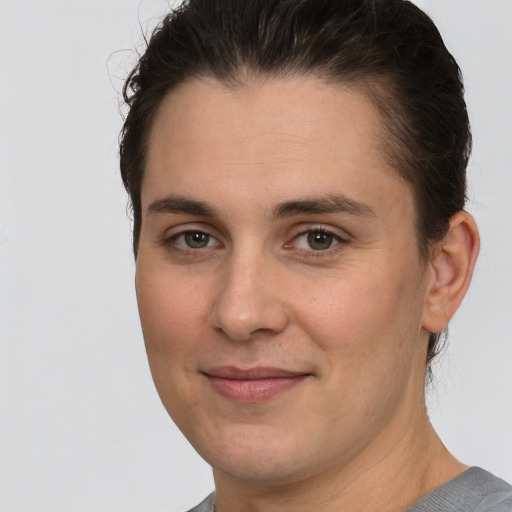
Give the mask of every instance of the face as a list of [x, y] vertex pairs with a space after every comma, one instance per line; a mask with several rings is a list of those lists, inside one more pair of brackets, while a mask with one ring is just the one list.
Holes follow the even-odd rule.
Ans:
[[200, 454], [221, 474], [228, 478], [265, 483], [288, 483], [330, 473], [384, 453], [402, 437], [422, 409], [427, 334], [422, 328], [426, 292], [424, 266], [418, 254], [413, 197], [409, 188], [386, 163], [380, 144], [380, 118], [359, 92], [300, 78], [256, 83], [232, 90], [213, 80], [198, 80], [171, 93], [161, 105], [150, 136], [147, 166], [142, 188], [142, 222], [136, 280], [139, 307], [149, 361], [156, 386], [167, 411]]

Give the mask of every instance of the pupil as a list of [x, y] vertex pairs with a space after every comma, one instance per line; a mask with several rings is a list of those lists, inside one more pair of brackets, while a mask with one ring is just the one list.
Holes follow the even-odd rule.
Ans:
[[332, 235], [322, 232], [313, 232], [308, 235], [308, 243], [313, 250], [322, 250], [327, 249], [331, 246], [332, 242]]
[[209, 240], [209, 236], [204, 233], [196, 232], [192, 232], [185, 235], [186, 242], [189, 247], [196, 248], [201, 248], [207, 245]]

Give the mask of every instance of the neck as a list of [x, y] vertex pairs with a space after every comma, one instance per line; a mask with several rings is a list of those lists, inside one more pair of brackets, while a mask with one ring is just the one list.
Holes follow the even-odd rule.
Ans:
[[325, 512], [348, 510], [352, 512], [375, 510], [382, 512], [400, 512], [425, 494], [464, 471], [466, 467], [459, 462], [448, 452], [431, 426], [424, 404], [414, 415], [401, 422], [402, 428], [392, 425], [362, 453], [341, 467], [334, 467], [320, 474], [313, 475], [308, 478], [277, 485], [241, 482], [220, 471], [214, 470], [217, 497], [216, 512], [308, 512], [321, 509]]

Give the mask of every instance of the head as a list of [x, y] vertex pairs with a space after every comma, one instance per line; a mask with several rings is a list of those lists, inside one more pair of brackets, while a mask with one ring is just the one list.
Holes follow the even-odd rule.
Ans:
[[429, 18], [406, 0], [318, 0], [191, 0], [165, 18], [148, 43], [148, 48], [128, 80], [124, 93], [130, 109], [123, 129], [121, 147], [122, 176], [133, 203], [137, 298], [149, 361], [157, 389], [169, 413], [200, 454], [216, 468], [218, 477], [266, 485], [290, 484], [387, 460], [420, 444], [425, 426], [424, 383], [428, 364], [436, 350], [437, 333], [444, 329], [467, 289], [479, 245], [473, 220], [463, 210], [470, 136], [459, 70]]
[[[248, 3], [235, 0], [191, 0], [167, 16], [151, 37], [147, 49], [125, 84], [124, 97], [130, 109], [121, 134], [121, 168], [123, 180], [131, 199], [134, 223], [133, 246], [137, 258], [142, 215], [141, 194], [151, 130], [156, 115], [164, 99], [181, 85], [203, 78], [212, 78], [230, 88], [239, 88], [262, 79], [298, 76], [316, 78], [326, 83], [354, 89], [362, 93], [379, 113], [383, 129], [381, 133], [382, 145], [388, 163], [410, 187], [415, 201], [415, 223], [418, 248], [423, 259], [428, 259], [431, 247], [442, 238], [453, 215], [464, 208], [466, 184], [465, 173], [471, 146], [471, 139], [460, 71], [429, 17], [407, 0], [256, 0]], [[437, 352], [441, 333], [430, 333], [427, 366]]]

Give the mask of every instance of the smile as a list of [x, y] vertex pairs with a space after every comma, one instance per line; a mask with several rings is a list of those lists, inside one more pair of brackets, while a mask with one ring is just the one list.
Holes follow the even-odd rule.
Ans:
[[305, 380], [311, 374], [291, 372], [286, 370], [274, 368], [257, 368], [246, 370], [226, 366], [211, 369], [204, 373], [210, 384], [215, 391], [222, 396], [229, 399], [241, 402], [260, 402], [268, 400], [277, 395], [293, 388]]

